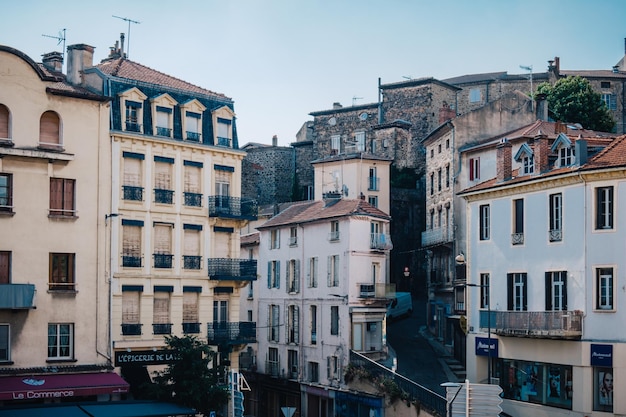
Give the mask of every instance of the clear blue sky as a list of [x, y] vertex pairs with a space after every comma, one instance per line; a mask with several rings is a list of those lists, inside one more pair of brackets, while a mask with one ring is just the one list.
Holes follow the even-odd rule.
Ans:
[[174, 1], [0, 0], [0, 43], [21, 50], [39, 63], [43, 53], [62, 50], [56, 40], [41, 35], [58, 36], [61, 29], [66, 29], [67, 45], [83, 43], [96, 47], [95, 62], [104, 59], [122, 32], [128, 32], [128, 22], [112, 17], [119, 16], [141, 22], [130, 26], [129, 58], [152, 68], [230, 97], [235, 101], [240, 144], [251, 142], [270, 143], [275, 133], [281, 145], [289, 145], [304, 122], [312, 119], [309, 112], [329, 109], [335, 101], [344, 105], [374, 103], [377, 99], [378, 77], [385, 83], [399, 82], [406, 78], [434, 77], [441, 79], [467, 74], [504, 71], [514, 74], [525, 73], [518, 66], [532, 66], [535, 72], [545, 72], [548, 60], [559, 55], [562, 69], [610, 69], [623, 57], [626, 34], [626, 3], [622, 0], [327, 0], [180, 0]]

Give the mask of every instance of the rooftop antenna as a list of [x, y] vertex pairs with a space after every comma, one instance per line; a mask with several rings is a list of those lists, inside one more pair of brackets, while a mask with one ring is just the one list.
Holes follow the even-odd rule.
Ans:
[[533, 111], [534, 111], [534, 97], [533, 88], [533, 78], [532, 69], [533, 69], [532, 65], [528, 66], [526, 66], [520, 65], [519, 67], [524, 70], [529, 71], [530, 88], [531, 104]]
[[130, 43], [130, 25], [131, 23], [140, 24], [141, 22], [129, 19], [129, 18], [112, 15], [112, 17], [120, 19], [128, 22], [128, 39], [126, 56], [127, 58], [129, 57]]
[[352, 106], [355, 106], [356, 104], [356, 100], [359, 100], [364, 98], [360, 97], [353, 96], [352, 101]]
[[57, 45], [61, 44], [62, 41], [63, 43], [62, 54], [63, 62], [65, 61], [64, 58], [65, 52], [66, 34], [66, 30], [65, 28], [61, 30], [60, 30], [57, 36], [48, 35], [42, 34], [42, 36], [50, 38], [55, 39], [58, 41]]
[[412, 76], [403, 76], [401, 77], [407, 80], [412, 80]]

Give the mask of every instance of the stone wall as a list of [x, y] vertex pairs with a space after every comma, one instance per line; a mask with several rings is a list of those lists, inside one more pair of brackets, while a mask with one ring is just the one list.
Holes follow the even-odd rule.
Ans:
[[259, 205], [267, 205], [279, 202], [290, 202], [294, 181], [295, 169], [295, 149], [290, 147], [264, 146], [248, 149], [247, 153], [242, 162], [242, 197], [255, 199]]

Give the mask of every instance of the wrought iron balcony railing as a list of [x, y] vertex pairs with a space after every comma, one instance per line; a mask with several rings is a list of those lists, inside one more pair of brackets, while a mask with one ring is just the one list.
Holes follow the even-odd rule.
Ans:
[[173, 204], [173, 200], [174, 192], [173, 190], [159, 189], [154, 189], [154, 191], [155, 203], [166, 204]]
[[265, 372], [266, 374], [274, 377], [278, 377], [279, 375], [279, 371], [280, 365], [279, 361], [266, 360], [265, 368]]
[[560, 229], [552, 229], [554, 230], [549, 230], [549, 241], [551, 242], [562, 241], [562, 230]]
[[511, 241], [512, 245], [520, 245], [524, 244], [524, 233], [512, 233], [511, 237]]
[[391, 250], [393, 247], [390, 236], [386, 234], [380, 233], [370, 233], [370, 249], [379, 250]]
[[224, 258], [209, 258], [207, 261], [208, 275], [211, 280], [239, 280], [253, 281], [257, 279], [257, 260]]
[[155, 323], [151, 326], [153, 326], [153, 334], [171, 334], [171, 332], [172, 324], [168, 323]]
[[394, 296], [396, 292], [396, 284], [374, 283], [359, 283], [359, 298], [390, 298]]
[[199, 142], [201, 137], [201, 133], [189, 131], [186, 131], [187, 141]]
[[452, 227], [440, 227], [438, 228], [430, 229], [422, 232], [421, 237], [422, 242], [422, 246], [430, 246], [439, 244], [452, 242], [454, 240], [453, 231]]
[[201, 323], [193, 323], [185, 322], [181, 324], [183, 328], [183, 333], [188, 334], [198, 334], [200, 333], [200, 329]]
[[221, 137], [217, 137], [218, 141], [217, 145], [220, 146], [231, 147], [231, 139], [229, 138]]
[[126, 131], [135, 132], [141, 132], [141, 124], [140, 124], [136, 122], [128, 121], [126, 121], [125, 124], [125, 129]]
[[122, 326], [122, 335], [141, 335], [142, 333], [142, 324], [138, 323], [130, 324], [128, 323], [124, 323], [120, 326]]
[[185, 206], [196, 207], [201, 207], [202, 205], [202, 194], [197, 193], [185, 192], [183, 193], [184, 199], [184, 204]]
[[213, 345], [233, 345], [251, 343], [256, 343], [256, 322], [212, 322], [207, 325], [208, 329], [207, 336], [208, 344]]
[[124, 185], [123, 188], [123, 199], [126, 200], [139, 201], [143, 201], [143, 187]]
[[157, 125], [156, 132], [157, 136], [171, 137], [171, 135], [172, 129], [167, 127], [158, 127]]
[[154, 255], [153, 253], [154, 263], [154, 268], [170, 269], [172, 268], [173, 258], [174, 255], [170, 254], [159, 254], [155, 253]]
[[504, 336], [514, 336], [534, 338], [579, 339], [582, 335], [583, 312], [578, 310], [574, 311], [541, 311], [537, 312], [531, 311], [491, 311], [491, 319], [489, 324], [488, 315], [488, 311], [481, 310], [480, 315], [480, 326], [484, 331], [490, 327], [493, 333]]
[[122, 266], [125, 267], [141, 267], [142, 265], [142, 260], [141, 256], [126, 255], [122, 255]]
[[258, 217], [258, 206], [256, 200], [250, 199], [245, 199], [237, 197], [223, 196], [217, 195], [215, 196], [209, 196], [208, 205], [209, 203], [209, 217], [232, 218], [237, 219], [256, 220]]
[[201, 256], [197, 256], [183, 255], [183, 268], [189, 270], [197, 270], [201, 269], [201, 261], [202, 257]]

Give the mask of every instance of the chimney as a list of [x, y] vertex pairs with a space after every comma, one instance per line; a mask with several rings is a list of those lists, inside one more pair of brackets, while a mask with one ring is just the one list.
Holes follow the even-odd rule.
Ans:
[[451, 120], [455, 118], [456, 114], [455, 110], [450, 108], [448, 104], [444, 102], [443, 106], [439, 109], [439, 124], [441, 124], [448, 120]]
[[333, 105], [333, 109], [341, 109], [343, 106], [338, 102], [334, 102]]
[[512, 175], [512, 146], [507, 138], [503, 138], [497, 146], [497, 175], [496, 179], [498, 183], [506, 181], [511, 179]]
[[43, 54], [42, 63], [48, 70], [55, 72], [62, 72], [63, 58], [62, 53], [58, 52], [51, 52], [49, 53]]
[[582, 135], [579, 135], [575, 143], [575, 155], [577, 159], [577, 165], [581, 166], [587, 163], [588, 157], [588, 152], [587, 141], [582, 138]]
[[555, 61], [554, 65], [556, 74], [558, 75], [560, 72], [560, 59], [559, 57], [555, 57]]
[[543, 121], [548, 121], [548, 108], [547, 95], [543, 93], [539, 93], [535, 95], [536, 105], [536, 119]]
[[67, 71], [67, 79], [71, 84], [78, 85], [82, 83], [82, 73], [85, 69], [93, 66], [93, 59], [94, 47], [84, 44], [77, 44], [75, 45], [71, 45], [67, 47], [68, 54]]
[[560, 133], [568, 134], [567, 133], [567, 124], [563, 122], [559, 121], [556, 121], [554, 124], [554, 133], [558, 135]]
[[277, 135], [273, 135], [272, 140], [272, 145], [273, 147], [277, 147], [278, 146], [277, 144], [278, 138], [277, 140]]
[[125, 37], [124, 33], [121, 33], [120, 36], [120, 46], [121, 44], [120, 51], [120, 55], [121, 57], [125, 57], [124, 49], [124, 45]]
[[548, 137], [539, 130], [538, 134], [534, 138], [534, 147], [533, 151], [534, 153], [535, 173], [540, 174], [546, 172], [549, 168], [548, 161], [549, 163], [548, 155], [550, 150]]

